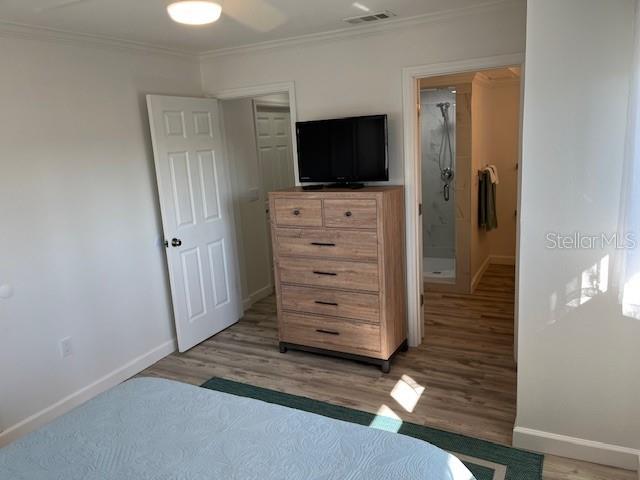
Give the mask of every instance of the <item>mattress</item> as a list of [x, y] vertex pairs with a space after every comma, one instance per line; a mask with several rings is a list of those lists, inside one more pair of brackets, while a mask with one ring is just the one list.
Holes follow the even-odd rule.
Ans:
[[93, 399], [42, 428], [0, 450], [0, 479], [23, 480], [89, 480], [94, 479], [143, 480], [147, 479], [170, 480], [323, 479], [372, 480], [376, 479], [431, 480], [472, 480], [473, 476], [456, 457], [428, 443], [407, 436], [341, 421], [273, 404], [166, 380], [142, 378], [128, 381]]

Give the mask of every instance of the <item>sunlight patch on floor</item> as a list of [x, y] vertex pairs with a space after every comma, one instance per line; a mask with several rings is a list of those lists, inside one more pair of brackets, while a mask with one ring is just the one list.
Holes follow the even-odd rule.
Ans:
[[383, 404], [378, 410], [375, 417], [371, 423], [370, 427], [392, 432], [397, 433], [403, 423], [401, 418], [388, 406]]
[[413, 412], [413, 411], [425, 389], [425, 387], [419, 384], [408, 375], [402, 375], [392, 390], [390, 395], [408, 412]]

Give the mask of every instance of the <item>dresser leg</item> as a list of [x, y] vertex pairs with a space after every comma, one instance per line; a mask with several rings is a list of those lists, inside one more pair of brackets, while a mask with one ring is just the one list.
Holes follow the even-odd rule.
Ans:
[[287, 348], [283, 343], [280, 343], [279, 345], [279, 349], [280, 353], [286, 353], [288, 349]]
[[400, 351], [403, 352], [407, 352], [409, 349], [408, 345], [408, 341], [406, 340], [401, 344], [400, 349]]
[[390, 360], [386, 360], [382, 362], [380, 366], [382, 372], [386, 374], [390, 372]]

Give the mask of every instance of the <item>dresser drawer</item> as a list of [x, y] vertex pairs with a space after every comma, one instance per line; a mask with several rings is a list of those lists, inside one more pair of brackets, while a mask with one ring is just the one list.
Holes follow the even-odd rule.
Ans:
[[377, 292], [379, 289], [378, 264], [328, 260], [320, 259], [312, 259], [288, 257], [279, 257], [278, 262], [279, 282], [326, 287]]
[[311, 226], [322, 227], [322, 200], [287, 198], [278, 198], [274, 200], [275, 216], [275, 221], [277, 225], [303, 226]]
[[361, 228], [369, 228], [373, 229], [377, 228], [377, 204], [376, 200], [340, 200], [331, 199], [323, 201], [323, 205], [325, 222], [325, 226], [330, 227]]
[[292, 343], [333, 350], [358, 352], [363, 351], [371, 353], [380, 351], [380, 329], [378, 325], [348, 321], [335, 318], [321, 317], [287, 312], [283, 312], [281, 316], [281, 323], [280, 340]]
[[377, 233], [369, 231], [351, 231], [308, 229], [276, 228], [275, 232], [276, 250], [278, 255], [293, 256], [306, 256], [347, 258], [365, 261], [376, 261], [378, 257], [378, 250]]
[[379, 323], [380, 318], [379, 299], [377, 294], [347, 292], [313, 287], [303, 287], [287, 285], [281, 287], [282, 308], [286, 310], [356, 319], [373, 323]]

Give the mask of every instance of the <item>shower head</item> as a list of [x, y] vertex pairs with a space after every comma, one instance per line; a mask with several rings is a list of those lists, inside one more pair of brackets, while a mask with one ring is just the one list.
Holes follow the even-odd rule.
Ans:
[[447, 113], [450, 106], [450, 103], [448, 102], [441, 102], [436, 105], [440, 110], [443, 117], [445, 117], [446, 112]]

